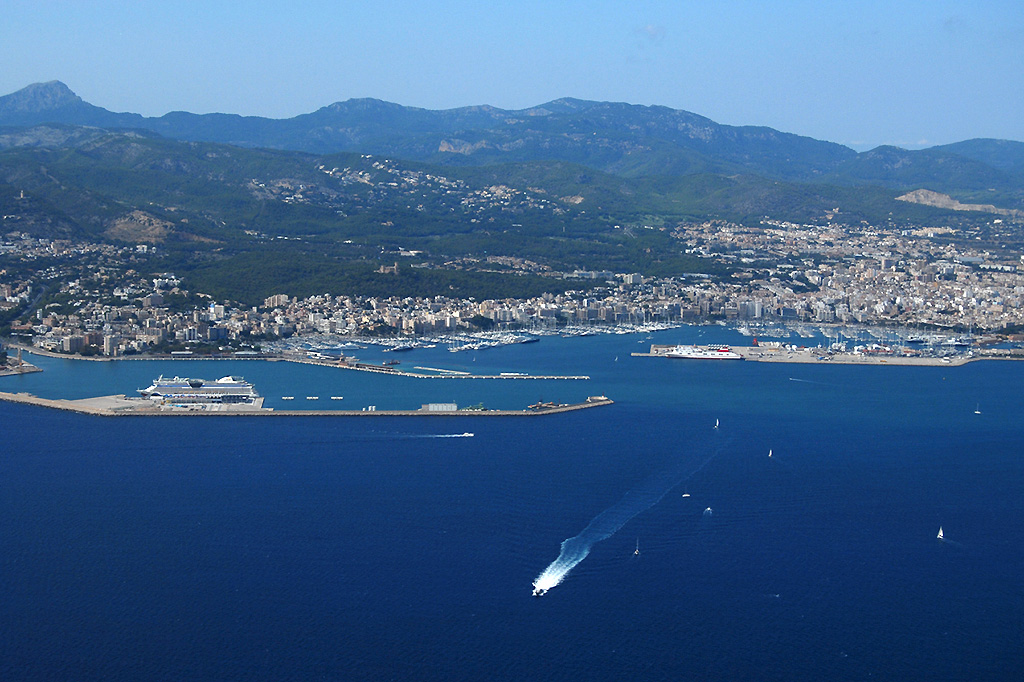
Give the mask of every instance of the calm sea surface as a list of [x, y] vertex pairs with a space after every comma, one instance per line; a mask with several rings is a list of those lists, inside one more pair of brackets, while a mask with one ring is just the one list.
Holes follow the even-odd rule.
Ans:
[[[249, 361], [88, 362], [32, 358], [45, 372], [0, 379], [0, 389], [60, 398], [135, 392], [161, 374], [209, 378], [238, 373], [253, 382], [272, 408], [416, 408], [428, 401], [516, 409], [539, 399], [568, 402], [603, 393], [617, 401], [614, 406], [540, 418], [99, 418], [0, 402], [0, 680], [26, 680], [1024, 680], [1024, 421], [1021, 417], [1024, 363], [980, 362], [957, 368], [864, 367], [685, 361], [630, 357], [652, 343], [743, 340], [721, 328], [687, 328], [655, 334], [544, 339], [537, 344], [455, 354], [441, 348], [401, 353], [402, 365], [498, 372], [589, 374], [587, 382], [440, 380], [400, 378], [284, 363]], [[562, 580], [542, 598], [531, 598], [532, 583], [544, 572]], [[356, 355], [373, 362], [389, 356], [370, 348]]]

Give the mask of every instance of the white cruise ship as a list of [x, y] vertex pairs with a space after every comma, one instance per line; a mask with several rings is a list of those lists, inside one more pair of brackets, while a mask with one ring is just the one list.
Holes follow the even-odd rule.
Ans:
[[687, 345], [679, 345], [664, 352], [665, 357], [673, 358], [692, 359], [740, 360], [744, 359], [742, 355], [732, 350], [729, 346], [723, 345], [709, 345], [705, 346]]
[[149, 388], [138, 390], [141, 395], [155, 402], [181, 404], [254, 404], [259, 397], [252, 384], [237, 376], [226, 376], [214, 381], [180, 377], [166, 378], [159, 376]]

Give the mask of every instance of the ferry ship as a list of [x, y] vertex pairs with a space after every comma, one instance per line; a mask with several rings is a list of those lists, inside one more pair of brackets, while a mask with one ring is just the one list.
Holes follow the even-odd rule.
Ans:
[[182, 377], [164, 378], [161, 374], [149, 388], [139, 390], [141, 396], [160, 403], [188, 404], [254, 404], [259, 397], [252, 384], [237, 376], [226, 376], [214, 381]]
[[709, 345], [705, 346], [687, 345], [679, 345], [664, 352], [665, 357], [689, 359], [744, 360], [743, 356], [732, 350], [729, 346], [723, 345]]

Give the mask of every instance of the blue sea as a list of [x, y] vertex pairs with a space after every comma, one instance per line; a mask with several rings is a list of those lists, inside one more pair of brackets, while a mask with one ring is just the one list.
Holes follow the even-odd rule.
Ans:
[[[0, 379], [0, 390], [57, 398], [135, 392], [160, 374], [208, 378], [242, 374], [278, 409], [414, 409], [428, 401], [518, 409], [538, 399], [571, 402], [602, 393], [617, 401], [612, 406], [546, 417], [101, 418], [0, 402], [0, 680], [89, 680], [159, 681], [287, 680], [1024, 680], [1024, 419], [1020, 419], [1024, 364], [993, 361], [933, 368], [678, 361], [630, 356], [653, 343], [746, 341], [728, 329], [688, 327], [645, 336], [544, 337], [540, 343], [456, 354], [440, 348], [401, 353], [402, 367], [426, 366], [479, 372], [588, 374], [590, 381], [452, 380], [404, 378], [277, 362], [241, 361], [94, 362], [31, 358], [44, 372]], [[553, 587], [540, 599], [530, 593], [542, 573]], [[370, 362], [389, 357], [371, 348], [356, 354]]]

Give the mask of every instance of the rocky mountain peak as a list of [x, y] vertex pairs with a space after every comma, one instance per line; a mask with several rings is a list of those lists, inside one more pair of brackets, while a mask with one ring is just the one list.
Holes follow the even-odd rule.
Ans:
[[13, 93], [0, 98], [0, 113], [9, 114], [43, 112], [57, 110], [81, 103], [82, 99], [62, 82], [54, 80], [46, 83], [35, 83]]

